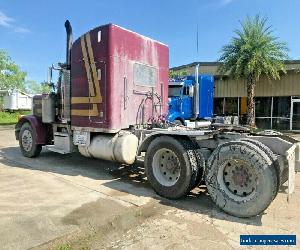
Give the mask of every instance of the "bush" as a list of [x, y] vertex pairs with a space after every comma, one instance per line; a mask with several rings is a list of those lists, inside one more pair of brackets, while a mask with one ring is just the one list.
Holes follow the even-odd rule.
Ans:
[[31, 111], [24, 111], [8, 112], [2, 112], [4, 111], [0, 112], [0, 125], [7, 125], [16, 124], [20, 115], [26, 115], [31, 114]]

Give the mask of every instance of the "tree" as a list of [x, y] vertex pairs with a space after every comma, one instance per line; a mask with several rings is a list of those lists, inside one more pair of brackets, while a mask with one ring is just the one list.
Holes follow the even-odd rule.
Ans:
[[40, 83], [41, 87], [42, 93], [50, 93], [52, 91], [52, 87], [50, 86], [49, 86], [48, 82], [44, 81]]
[[240, 22], [242, 29], [234, 31], [236, 36], [231, 39], [230, 43], [222, 47], [221, 54], [219, 61], [222, 63], [219, 69], [220, 73], [224, 74], [228, 73], [232, 77], [236, 79], [245, 79], [247, 83], [248, 108], [247, 113], [247, 124], [254, 127], [255, 126], [254, 101], [255, 87], [259, 80], [261, 75], [265, 75], [269, 79], [280, 79], [280, 72], [286, 72], [283, 60], [288, 58], [288, 49], [285, 42], [278, 42], [278, 38], [273, 35], [272, 27], [267, 25], [267, 19], [258, 15], [253, 18], [247, 17], [244, 22]]
[[174, 79], [174, 78], [187, 76], [189, 74], [185, 71], [179, 71], [169, 70], [169, 79]]
[[25, 82], [26, 72], [21, 71], [18, 65], [14, 63], [8, 55], [2, 50], [0, 50], [0, 88], [1, 90], [14, 89], [19, 89], [24, 91], [25, 89]]
[[50, 88], [47, 82], [37, 83], [36, 81], [30, 80], [26, 82], [26, 92], [30, 93], [31, 94], [35, 94], [50, 93], [51, 91], [51, 86]]

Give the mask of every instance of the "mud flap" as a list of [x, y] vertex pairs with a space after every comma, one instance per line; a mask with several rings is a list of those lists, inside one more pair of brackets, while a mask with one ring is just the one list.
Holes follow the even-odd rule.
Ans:
[[300, 172], [300, 143], [297, 143], [297, 146], [295, 152], [295, 172]]
[[288, 191], [287, 189], [288, 196], [287, 198], [288, 202], [290, 201], [292, 193], [294, 192], [295, 186], [295, 172], [299, 171], [300, 166], [300, 162], [299, 160], [300, 156], [299, 152], [300, 148], [300, 143], [296, 143], [298, 144], [294, 144], [290, 149], [286, 151], [286, 156], [288, 163]]

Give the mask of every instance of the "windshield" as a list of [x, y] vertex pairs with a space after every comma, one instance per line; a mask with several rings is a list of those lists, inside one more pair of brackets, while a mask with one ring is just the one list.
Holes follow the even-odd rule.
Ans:
[[168, 95], [170, 97], [179, 97], [181, 93], [179, 92], [181, 92], [181, 88], [183, 87], [179, 86], [169, 86]]

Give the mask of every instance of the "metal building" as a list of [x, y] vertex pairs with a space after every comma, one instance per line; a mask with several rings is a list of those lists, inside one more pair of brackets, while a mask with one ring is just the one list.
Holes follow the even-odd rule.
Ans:
[[[256, 123], [257, 127], [267, 129], [292, 130], [300, 130], [300, 60], [289, 60], [285, 62], [287, 74], [281, 74], [281, 79], [279, 80], [267, 79], [266, 77], [262, 76], [255, 89], [255, 105]], [[247, 109], [247, 99], [246, 82], [243, 80], [236, 80], [231, 78], [227, 75], [221, 75], [218, 71], [219, 62], [195, 62], [193, 63], [172, 68], [172, 70], [180, 72], [185, 71], [189, 74], [194, 74], [195, 65], [200, 64], [200, 73], [206, 73], [213, 74], [215, 78], [215, 84], [214, 115], [235, 115], [239, 116], [241, 123], [245, 122]]]

